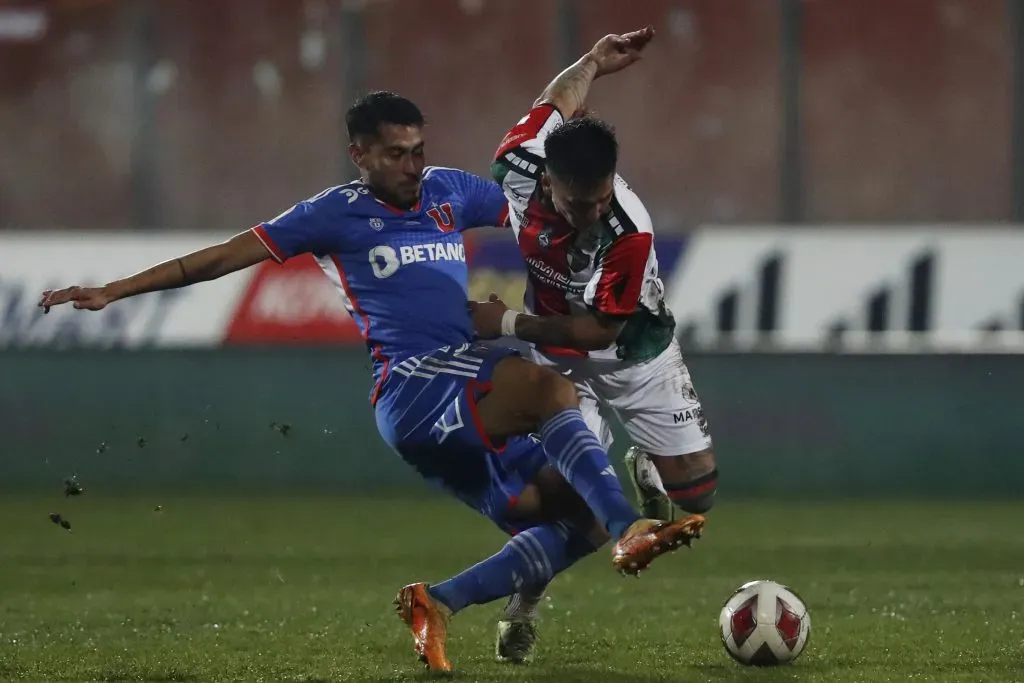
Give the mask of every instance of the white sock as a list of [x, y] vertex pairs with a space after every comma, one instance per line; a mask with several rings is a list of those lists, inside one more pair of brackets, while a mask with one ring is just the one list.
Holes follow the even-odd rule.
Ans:
[[512, 595], [508, 604], [505, 609], [505, 618], [508, 620], [536, 620], [538, 617], [538, 608], [543, 598], [543, 594], [547, 585], [533, 588], [526, 588]]
[[663, 482], [651, 456], [645, 452], [641, 452], [637, 460], [637, 471], [638, 483], [643, 487], [654, 487], [663, 494], [667, 495]]

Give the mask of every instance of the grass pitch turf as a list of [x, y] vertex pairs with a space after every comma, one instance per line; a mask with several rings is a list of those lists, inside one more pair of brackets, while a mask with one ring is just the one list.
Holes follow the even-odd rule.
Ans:
[[[83, 497], [3, 497], [0, 505], [0, 680], [67, 681], [401, 681], [427, 678], [411, 653], [411, 640], [390, 604], [399, 586], [417, 580], [439, 580], [499, 549], [504, 537], [495, 529], [449, 499], [174, 497], [155, 495], [119, 499], [88, 490]], [[509, 667], [493, 662], [494, 623], [502, 604], [470, 608], [453, 621], [448, 651], [463, 681], [830, 681], [1024, 681], [1024, 505], [953, 505], [861, 502], [821, 504], [735, 503], [725, 500], [710, 514], [705, 536], [693, 548], [662, 559], [638, 580], [620, 577], [611, 569], [607, 547], [557, 579], [544, 609], [537, 660], [529, 667]], [[737, 585], [754, 578], [772, 578], [791, 585], [808, 603], [812, 618], [811, 644], [796, 664], [772, 670], [744, 669], [727, 658], [716, 631], [719, 607]], [[60, 512], [72, 524], [69, 532], [47, 519], [50, 512]]]

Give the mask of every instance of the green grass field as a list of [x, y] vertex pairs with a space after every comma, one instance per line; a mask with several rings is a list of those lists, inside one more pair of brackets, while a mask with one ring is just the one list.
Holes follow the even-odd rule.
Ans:
[[[29, 497], [0, 499], [0, 679], [44, 681], [400, 681], [426, 678], [390, 602], [400, 585], [417, 580], [438, 580], [495, 551], [504, 542], [501, 533], [454, 502], [433, 498], [418, 500], [145, 497], [113, 498], [89, 491], [82, 497]], [[588, 681], [1024, 681], [1024, 505], [724, 503], [710, 514], [705, 537], [690, 549], [660, 560], [639, 581], [614, 574], [606, 548], [559, 578], [553, 586], [543, 616], [540, 649], [532, 666], [508, 668], [493, 661], [494, 624], [501, 604], [470, 608], [453, 620], [449, 650], [461, 681]], [[772, 670], [744, 669], [727, 658], [717, 634], [720, 603], [743, 581], [764, 576], [790, 584], [807, 600], [812, 616], [811, 644], [796, 664]], [[50, 512], [61, 512], [73, 525], [67, 532], [47, 519]]]

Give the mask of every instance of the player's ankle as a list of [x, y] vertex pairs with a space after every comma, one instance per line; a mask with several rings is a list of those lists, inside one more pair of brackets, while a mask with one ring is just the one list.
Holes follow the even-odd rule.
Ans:
[[457, 610], [445, 600], [444, 596], [433, 586], [427, 586], [427, 593], [436, 607], [446, 619], [449, 618], [457, 612]]
[[556, 372], [550, 371], [540, 375], [535, 382], [536, 388], [535, 395], [540, 399], [536, 407], [539, 424], [543, 425], [566, 411], [579, 410], [579, 400], [576, 387], [572, 382]]
[[504, 610], [504, 620], [513, 621], [535, 620], [538, 616], [538, 610], [544, 596], [545, 586], [524, 588], [511, 596]]
[[641, 515], [637, 514], [631, 518], [623, 518], [609, 521], [607, 525], [607, 529], [611, 537], [616, 540], [621, 539], [635, 522], [641, 519]]

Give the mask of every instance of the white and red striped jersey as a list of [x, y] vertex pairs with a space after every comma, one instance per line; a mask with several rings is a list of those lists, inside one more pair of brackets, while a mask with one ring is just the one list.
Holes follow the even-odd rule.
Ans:
[[[617, 173], [610, 210], [586, 231], [576, 231], [545, 202], [540, 181], [545, 165], [544, 139], [564, 120], [555, 106], [543, 103], [534, 108], [506, 134], [495, 155], [491, 170], [509, 202], [509, 220], [529, 272], [524, 307], [528, 313], [541, 316], [596, 313], [628, 319], [617, 341], [606, 349], [588, 352], [590, 357], [636, 361], [655, 357], [669, 345], [674, 333], [675, 322], [664, 301], [664, 286], [659, 276], [652, 222], [642, 202]], [[545, 353], [589, 355], [585, 352], [565, 349], [537, 348]]]

